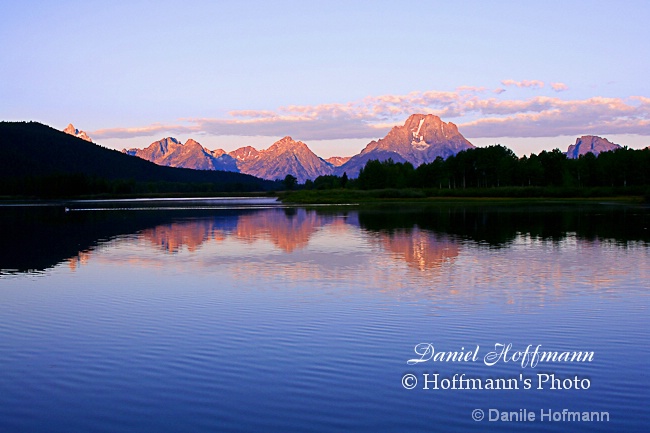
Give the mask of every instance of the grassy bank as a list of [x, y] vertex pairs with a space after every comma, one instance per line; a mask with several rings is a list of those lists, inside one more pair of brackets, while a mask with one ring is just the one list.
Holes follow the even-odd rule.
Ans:
[[552, 199], [556, 200], [579, 201], [607, 200], [633, 202], [650, 202], [650, 194], [646, 188], [608, 188], [604, 187], [592, 188], [525, 187], [503, 187], [501, 188], [453, 189], [389, 189], [367, 190], [342, 189], [322, 190], [309, 190], [291, 191], [278, 193], [279, 197], [284, 203], [307, 204], [333, 204], [366, 203], [392, 201], [433, 201], [446, 200], [457, 201], [461, 200], [482, 201], [536, 201]]

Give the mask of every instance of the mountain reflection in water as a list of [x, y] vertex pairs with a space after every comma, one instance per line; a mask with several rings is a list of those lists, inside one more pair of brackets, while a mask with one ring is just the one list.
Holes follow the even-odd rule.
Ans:
[[[470, 415], [475, 408], [538, 408], [610, 411], [612, 423], [535, 423], [511, 425], [482, 422], [484, 431], [647, 431], [648, 419], [644, 408], [647, 383], [643, 374], [649, 353], [647, 341], [650, 268], [649, 209], [626, 205], [562, 206], [440, 205], [360, 208], [342, 207], [225, 206], [209, 209], [199, 199], [195, 209], [186, 202], [175, 209], [171, 203], [148, 210], [139, 201], [137, 210], [118, 203], [119, 209], [64, 211], [63, 207], [0, 207], [3, 235], [0, 242], [0, 431], [190, 431], [194, 432], [307, 431], [393, 432], [468, 431], [477, 425]], [[588, 350], [596, 353], [593, 364], [547, 365], [535, 370], [504, 362], [489, 368], [478, 363], [439, 363], [409, 366], [415, 343], [430, 342], [442, 351], [480, 347], [482, 355], [500, 342], [520, 349], [540, 345], [549, 350]], [[446, 378], [458, 373], [480, 378], [533, 376], [538, 372], [590, 378], [592, 389], [560, 391], [529, 389], [503, 391], [403, 389], [403, 375], [437, 372]]]
[[[158, 250], [173, 254], [183, 251], [194, 253], [208, 245], [232, 241], [245, 244], [267, 243], [273, 251], [287, 254], [304, 249], [315, 239], [324, 245], [357, 239], [366, 249], [375, 248], [390, 254], [393, 259], [405, 262], [412, 269], [422, 271], [437, 269], [456, 260], [465, 248], [514, 248], [523, 243], [539, 242], [557, 245], [568, 242], [614, 243], [623, 246], [639, 243], [646, 245], [650, 241], [648, 209], [620, 206], [574, 207], [439, 207], [406, 208], [398, 210], [383, 209], [342, 211], [297, 208], [146, 211], [113, 210], [109, 211], [64, 212], [58, 207], [24, 208], [5, 208], [0, 210], [3, 226], [13, 228], [5, 233], [0, 258], [3, 273], [41, 271], [67, 261], [72, 269], [91, 260], [94, 251], [109, 243], [137, 240]], [[218, 255], [228, 252], [224, 249], [213, 251]]]

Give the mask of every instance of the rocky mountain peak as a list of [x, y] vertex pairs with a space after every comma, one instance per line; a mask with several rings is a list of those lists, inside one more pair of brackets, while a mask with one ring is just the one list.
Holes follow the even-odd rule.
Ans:
[[260, 153], [258, 150], [251, 146], [245, 146], [228, 153], [232, 157], [237, 160], [243, 162], [258, 158]]
[[275, 148], [283, 150], [288, 150], [300, 148], [306, 146], [305, 144], [299, 141], [295, 141], [292, 137], [286, 136], [274, 143], [268, 150], [271, 150], [271, 148]]
[[84, 131], [79, 130], [72, 125], [71, 123], [62, 131], [68, 134], [92, 143], [92, 139], [88, 136], [86, 132]]
[[126, 149], [122, 152], [151, 161], [159, 165], [204, 170], [239, 171], [233, 158], [227, 155], [223, 155], [224, 152], [217, 154], [206, 149], [199, 143], [193, 139], [189, 139], [183, 144], [178, 140], [172, 137], [167, 137], [150, 144], [147, 148], [141, 149]]
[[224, 149], [223, 149], [220, 148], [209, 151], [209, 153], [214, 157], [219, 157], [227, 153]]
[[456, 125], [450, 122], [446, 123], [437, 116], [430, 114], [413, 114], [407, 118], [403, 126], [394, 126], [384, 138], [370, 142], [359, 155], [352, 157], [348, 162], [337, 168], [336, 172], [341, 174], [344, 170], [349, 175], [355, 177], [368, 160], [374, 159], [383, 160], [390, 158], [397, 162], [409, 162], [415, 166], [433, 161], [439, 156], [444, 158], [474, 146], [460, 134]]
[[202, 150], [204, 150], [203, 146], [199, 143], [193, 139], [191, 139], [191, 138], [187, 140], [183, 146], [187, 149], [194, 148]]
[[147, 148], [144, 150], [149, 150], [150, 152], [157, 153], [164, 155], [173, 150], [179, 146], [181, 146], [181, 142], [173, 137], [167, 137], [153, 143]]
[[337, 167], [342, 165], [348, 161], [352, 157], [346, 157], [335, 156], [328, 158], [324, 160], [333, 166]]
[[321, 175], [332, 173], [332, 166], [327, 163], [312, 152], [304, 142], [296, 141], [291, 136], [286, 136], [276, 142], [266, 150], [260, 151], [255, 159], [241, 163], [242, 172], [250, 173], [266, 179], [282, 179], [288, 174], [295, 176], [299, 182], [303, 182], [308, 179], [314, 179]]
[[180, 141], [175, 138], [171, 137], [167, 137], [162, 139], [155, 143], [163, 143], [168, 145], [173, 144], [180, 145], [181, 143]]
[[601, 137], [589, 135], [578, 137], [575, 144], [569, 146], [566, 153], [568, 158], [576, 159], [580, 156], [588, 153], [592, 153], [596, 156], [600, 153], [615, 150], [621, 147], [620, 145], [613, 143], [606, 139]]
[[411, 130], [419, 129], [423, 126], [436, 126], [444, 123], [439, 117], [431, 114], [414, 114], [409, 116], [405, 122], [404, 127], [405, 127]]

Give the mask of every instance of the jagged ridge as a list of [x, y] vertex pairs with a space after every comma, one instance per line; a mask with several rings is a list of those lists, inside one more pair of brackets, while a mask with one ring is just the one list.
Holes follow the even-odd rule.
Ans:
[[248, 145], [228, 153], [220, 149], [213, 151], [208, 150], [195, 141], [190, 139], [184, 145], [171, 137], [153, 143], [145, 149], [130, 149], [123, 152], [163, 165], [210, 170], [237, 171], [270, 180], [281, 179], [289, 174], [294, 176], [301, 182], [324, 175], [347, 173], [351, 177], [357, 177], [359, 170], [371, 159], [386, 160], [390, 158], [396, 162], [410, 162], [415, 166], [432, 161], [439, 156], [444, 158], [474, 146], [460, 134], [455, 124], [443, 122], [439, 117], [433, 115], [415, 114], [408, 118], [403, 126], [396, 126], [383, 138], [369, 143], [360, 154], [350, 157], [334, 157], [324, 160], [313, 153], [306, 144], [287, 136], [278, 141], [265, 150], [260, 151]]
[[391, 158], [396, 162], [408, 161], [415, 166], [434, 161], [438, 156], [446, 158], [463, 150], [475, 147], [460, 134], [456, 125], [450, 122], [445, 124], [438, 116], [419, 114], [415, 114], [410, 116], [402, 126], [393, 127], [389, 133], [382, 139], [370, 142], [360, 153], [336, 169], [337, 175], [345, 172], [351, 177], [356, 177], [359, 171], [365, 164], [369, 160], [375, 159], [384, 160]]
[[566, 154], [568, 158], [575, 159], [582, 155], [586, 155], [588, 153], [592, 153], [596, 156], [600, 153], [615, 150], [621, 148], [621, 146], [601, 137], [590, 135], [586, 135], [576, 139], [576, 143], [569, 146]]
[[68, 134], [82, 139], [89, 142], [93, 142], [92, 140], [85, 131], [80, 130], [76, 128], [71, 123], [62, 131]]
[[123, 152], [155, 163], [159, 165], [200, 170], [214, 170], [235, 172], [239, 172], [235, 159], [228, 155], [223, 150], [219, 149], [212, 151], [206, 149], [196, 141], [192, 139], [187, 140], [185, 144], [181, 144], [176, 138], [168, 137], [153, 143], [144, 149], [125, 149]]

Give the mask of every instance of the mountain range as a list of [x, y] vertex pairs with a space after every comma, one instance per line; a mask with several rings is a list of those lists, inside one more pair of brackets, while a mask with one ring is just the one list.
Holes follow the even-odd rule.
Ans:
[[236, 161], [233, 157], [228, 155], [221, 149], [211, 151], [205, 148], [193, 139], [189, 139], [183, 144], [174, 138], [170, 137], [156, 141], [144, 149], [128, 149], [125, 153], [153, 162], [159, 165], [165, 166], [185, 168], [200, 170], [218, 170], [223, 171], [238, 172]]
[[[144, 149], [135, 148], [125, 149], [122, 152], [163, 166], [244, 173], [260, 178], [271, 180], [282, 179], [287, 175], [295, 176], [300, 183], [324, 175], [346, 175], [354, 179], [369, 160], [408, 162], [416, 166], [434, 161], [438, 157], [446, 158], [459, 152], [476, 147], [459, 132], [455, 124], [443, 121], [436, 115], [412, 114], [403, 125], [393, 127], [384, 138], [371, 141], [359, 154], [349, 157], [320, 158], [304, 143], [287, 136], [272, 144], [268, 149], [258, 150], [248, 145], [227, 153], [222, 149], [209, 150], [193, 139], [188, 139], [184, 144], [171, 136], [154, 142]], [[622, 147], [600, 137], [588, 135], [577, 138], [575, 144], [570, 145], [566, 153], [568, 158], [577, 158], [590, 152], [596, 155], [602, 152], [614, 150]], [[69, 125], [64, 132], [92, 142], [86, 133]]]
[[296, 177], [301, 183], [322, 175], [341, 175], [345, 173], [350, 177], [356, 177], [367, 161], [375, 159], [383, 161], [390, 158], [396, 162], [410, 162], [415, 166], [432, 161], [439, 156], [445, 158], [460, 151], [474, 147], [458, 130], [455, 124], [442, 121], [439, 117], [432, 115], [414, 114], [409, 117], [403, 125], [394, 127], [384, 138], [371, 142], [357, 155], [350, 157], [332, 157], [325, 160], [313, 153], [306, 144], [287, 136], [276, 142], [267, 149], [259, 150], [249, 146], [243, 147], [227, 153], [221, 149], [211, 151], [190, 138], [184, 145], [171, 136], [155, 142], [143, 149], [123, 149], [124, 153], [142, 158], [160, 165], [207, 170], [235, 171], [270, 180], [281, 179], [290, 174]]

